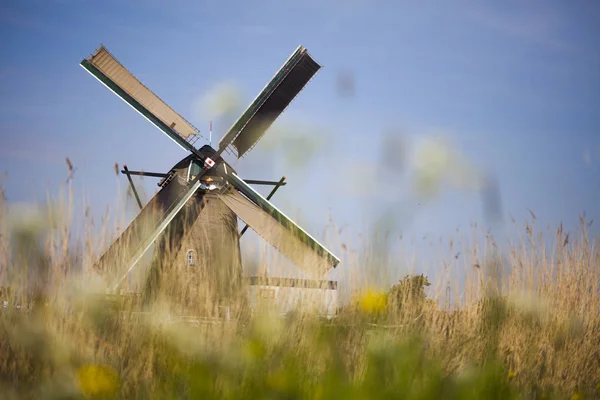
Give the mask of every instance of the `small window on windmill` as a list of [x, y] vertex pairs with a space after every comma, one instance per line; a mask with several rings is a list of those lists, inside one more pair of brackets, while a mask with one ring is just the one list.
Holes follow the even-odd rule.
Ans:
[[188, 250], [187, 253], [187, 263], [192, 266], [195, 265], [196, 259], [196, 252], [193, 250]]

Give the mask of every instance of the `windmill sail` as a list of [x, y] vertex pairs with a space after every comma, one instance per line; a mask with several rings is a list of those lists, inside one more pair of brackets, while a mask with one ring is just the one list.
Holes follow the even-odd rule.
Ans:
[[219, 196], [221, 200], [247, 224], [268, 242], [276, 248], [299, 268], [309, 275], [316, 278], [322, 276], [332, 268], [337, 266], [340, 260], [327, 249], [257, 192], [234, 173], [230, 173], [227, 177], [229, 182], [238, 190], [230, 190]]
[[157, 193], [130, 224], [121, 235], [108, 249], [99, 260], [97, 266], [111, 277], [111, 289], [117, 290], [123, 280], [150, 247], [200, 187], [200, 182], [197, 178], [190, 187], [184, 179], [176, 176], [173, 180]]
[[102, 83], [162, 131], [184, 149], [192, 151], [192, 145], [199, 135], [199, 131], [195, 127], [176, 112], [155, 94], [144, 85], [119, 62], [105, 47], [101, 46], [92, 56], [82, 61], [80, 65], [89, 72]]
[[275, 120], [284, 110], [317, 72], [321, 67], [308, 53], [304, 46], [299, 46], [293, 54], [254, 100], [246, 110], [219, 142], [219, 152], [234, 145], [239, 159], [254, 146]]

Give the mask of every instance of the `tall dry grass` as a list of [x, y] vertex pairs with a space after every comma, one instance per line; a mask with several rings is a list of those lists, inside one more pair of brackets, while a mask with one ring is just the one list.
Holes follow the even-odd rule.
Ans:
[[[100, 237], [91, 230], [75, 238], [70, 235], [72, 194], [68, 189], [60, 207], [42, 207], [39, 213], [11, 208], [0, 195], [0, 276], [3, 285], [2, 300], [8, 303], [0, 312], [0, 392], [4, 398], [204, 398], [284, 398], [377, 398], [386, 397], [409, 398], [598, 398], [600, 391], [600, 257], [597, 238], [588, 237], [588, 222], [582, 218], [580, 232], [568, 234], [560, 228], [549, 238], [537, 232], [531, 222], [522, 228], [515, 226], [517, 239], [505, 255], [489, 236], [465, 261], [464, 281], [454, 286], [461, 299], [460, 306], [448, 310], [438, 302], [407, 296], [400, 303], [388, 301], [385, 293], [364, 295], [358, 290], [332, 323], [309, 313], [295, 313], [281, 318], [265, 312], [247, 313], [231, 321], [193, 326], [175, 318], [169, 301], [178, 291], [143, 308], [139, 303], [108, 299], [102, 294], [102, 284], [91, 267], [101, 244], [108, 242], [108, 228], [101, 229]], [[367, 267], [345, 257], [343, 268], [353, 265], [356, 280]], [[428, 297], [444, 296], [443, 290]]]

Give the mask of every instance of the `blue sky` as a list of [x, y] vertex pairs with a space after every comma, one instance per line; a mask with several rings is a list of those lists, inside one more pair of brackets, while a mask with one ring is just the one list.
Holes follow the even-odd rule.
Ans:
[[[117, 187], [126, 190], [126, 179], [114, 177], [113, 163], [128, 164], [130, 169], [165, 171], [186, 154], [85, 72], [78, 63], [102, 43], [137, 77], [206, 134], [211, 116], [198, 107], [199, 100], [221, 82], [237, 82], [243, 91], [243, 103], [247, 105], [300, 43], [324, 66], [251, 154], [234, 165], [247, 178], [277, 179], [286, 174], [290, 183], [273, 199], [285, 212], [296, 216], [318, 237], [322, 239], [328, 211], [339, 226], [346, 226], [340, 241], [357, 245], [357, 235], [383, 218], [396, 233], [415, 240], [404, 245], [428, 254], [425, 238], [448, 238], [474, 221], [485, 222], [478, 192], [447, 187], [436, 197], [422, 204], [410, 191], [410, 168], [382, 173], [379, 162], [385, 137], [394, 136], [412, 145], [433, 134], [442, 134], [479, 170], [493, 173], [500, 185], [503, 217], [514, 216], [520, 224], [529, 217], [528, 208], [535, 211], [541, 227], [563, 223], [573, 229], [582, 211], [597, 219], [600, 209], [600, 21], [600, 4], [594, 1], [452, 2], [310, 0], [295, 2], [268, 0], [254, 3], [239, 1], [129, 1], [9, 1], [0, 4], [0, 47], [4, 56], [0, 59], [0, 171], [8, 171], [7, 194], [10, 201], [44, 200], [47, 188], [56, 188], [66, 177], [65, 157], [70, 157], [76, 169], [74, 185], [79, 203], [84, 197], [97, 217], [115, 203]], [[342, 72], [351, 71], [356, 79], [354, 96], [340, 97], [335, 85]], [[304, 164], [290, 163], [290, 152], [298, 152], [304, 142], [318, 139], [320, 144]], [[216, 140], [229, 126], [230, 120], [218, 120], [213, 128]], [[149, 193], [156, 188], [154, 179], [143, 182]], [[270, 152], [269, 141], [279, 144], [280, 152]], [[286, 132], [292, 131], [296, 141], [286, 142]]]

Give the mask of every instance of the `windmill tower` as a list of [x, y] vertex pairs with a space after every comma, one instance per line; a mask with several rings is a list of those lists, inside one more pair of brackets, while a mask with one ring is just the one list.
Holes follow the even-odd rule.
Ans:
[[[103, 254], [96, 265], [97, 269], [106, 276], [110, 291], [118, 293], [124, 281], [148, 249], [155, 243], [155, 252], [144, 291], [145, 297], [152, 300], [165, 295], [183, 313], [210, 313], [214, 306], [236, 303], [240, 293], [241, 275], [240, 237], [248, 227], [277, 249], [310, 277], [317, 279], [339, 264], [338, 258], [272, 204], [269, 200], [279, 187], [285, 185], [284, 178], [279, 181], [243, 180], [223, 158], [224, 152], [239, 158], [252, 149], [270, 126], [321, 67], [312, 58], [303, 46], [299, 46], [245, 111], [220, 140], [216, 149], [207, 144], [197, 149], [194, 145], [200, 136], [199, 131], [140, 82], [111, 55], [102, 45], [94, 54], [81, 62], [81, 66], [190, 154], [177, 163], [167, 173], [153, 173], [130, 171], [125, 166], [122, 172], [127, 175], [141, 210], [139, 214]], [[141, 204], [130, 175], [143, 175], [161, 178], [158, 193], [145, 205]], [[273, 185], [273, 189], [266, 199], [249, 184]], [[237, 217], [247, 224], [240, 233], [237, 229]]]

